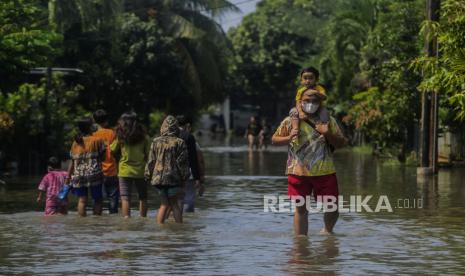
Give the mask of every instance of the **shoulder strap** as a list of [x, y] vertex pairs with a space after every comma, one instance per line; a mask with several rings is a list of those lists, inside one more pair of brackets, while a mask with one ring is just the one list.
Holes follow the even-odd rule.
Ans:
[[316, 131], [318, 132], [316, 129], [316, 125], [312, 122], [308, 120], [300, 120], [306, 123]]
[[[316, 128], [316, 125], [312, 122], [308, 120], [301, 120], [303, 121], [313, 128], [315, 131], [319, 133]], [[330, 144], [328, 140], [325, 138], [326, 143], [328, 144], [331, 151], [332, 152], [334, 152], [335, 148], [332, 144]]]

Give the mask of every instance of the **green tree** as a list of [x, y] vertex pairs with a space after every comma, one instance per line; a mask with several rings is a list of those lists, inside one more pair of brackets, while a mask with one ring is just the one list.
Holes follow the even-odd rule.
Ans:
[[465, 121], [465, 0], [445, 0], [441, 1], [440, 18], [440, 22], [436, 23], [425, 21], [422, 27], [422, 35], [428, 35], [429, 39], [433, 37], [437, 37], [439, 48], [439, 53], [438, 57], [428, 57], [424, 55], [420, 56], [413, 62], [413, 66], [419, 73], [423, 73], [423, 80], [418, 88], [422, 91], [436, 91], [440, 93], [441, 103], [442, 123], [457, 127], [461, 127], [461, 122]]
[[353, 80], [355, 76], [360, 70], [359, 65], [361, 58], [360, 53], [368, 38], [367, 34], [373, 29], [376, 23], [379, 6], [378, 0], [360, 0], [346, 1], [342, 0], [336, 2], [334, 6], [334, 11], [327, 25], [322, 33], [322, 39], [324, 42], [324, 50], [321, 55], [319, 62], [323, 77], [331, 92], [329, 95], [331, 104], [335, 104], [344, 100], [350, 100], [353, 94], [358, 89], [354, 85]]
[[[208, 104], [221, 100], [224, 96], [223, 84], [225, 76], [228, 42], [220, 26], [214, 21], [213, 16], [217, 16], [226, 11], [237, 10], [235, 6], [226, 1], [152, 1], [148, 0], [130, 1], [99, 0], [93, 1], [73, 1], [53, 0], [50, 5], [51, 20], [64, 33], [65, 41], [64, 55], [56, 61], [63, 65], [82, 68], [85, 72], [81, 79], [87, 91], [81, 97], [81, 101], [88, 109], [109, 106], [116, 114], [129, 107], [143, 112], [147, 118], [147, 105], [169, 111], [190, 112]], [[105, 18], [92, 11], [92, 7], [105, 13]], [[174, 104], [174, 99], [181, 100], [180, 104]], [[136, 14], [139, 20], [135, 17], [129, 14]], [[125, 98], [124, 102], [116, 101]]]
[[5, 0], [0, 2], [0, 78], [1, 80], [0, 87], [4, 92], [14, 90], [19, 82], [24, 78], [24, 76], [31, 68], [41, 66], [47, 66], [51, 60], [59, 51], [57, 47], [61, 40], [61, 36], [56, 33], [44, 28], [42, 23], [39, 19], [43, 12], [38, 1], [12, 0]]
[[293, 104], [296, 86], [295, 82], [299, 71], [317, 52], [316, 35], [321, 24], [320, 20], [312, 15], [310, 10], [300, 1], [273, 0], [261, 2], [255, 12], [245, 17], [240, 26], [227, 33], [234, 47], [234, 55], [230, 62], [231, 75], [235, 78], [231, 89], [235, 90], [236, 97], [242, 99], [246, 95], [252, 104], [261, 105], [263, 113], [274, 117], [281, 116], [290, 109]]
[[143, 20], [155, 19], [166, 35], [174, 39], [176, 53], [184, 69], [182, 81], [187, 84], [184, 90], [192, 94], [197, 106], [201, 107], [216, 101], [222, 100], [224, 96], [224, 83], [227, 65], [225, 57], [229, 54], [230, 46], [221, 26], [213, 19], [227, 12], [236, 12], [240, 10], [229, 1], [221, 0], [192, 0], [182, 1], [170, 0], [166, 1], [156, 0], [139, 0], [137, 1], [126, 1], [126, 11], [134, 12]]
[[[9, 143], [2, 144], [2, 152], [10, 158], [23, 161], [27, 160], [34, 161], [39, 161], [50, 155], [63, 156], [69, 150], [74, 122], [77, 117], [85, 113], [76, 100], [79, 93], [83, 88], [80, 86], [69, 87], [59, 77], [55, 77], [52, 83], [52, 92], [45, 97], [46, 84], [44, 79], [40, 84], [24, 84], [19, 87], [17, 91], [4, 95], [0, 95], [0, 108], [9, 118], [9, 129], [6, 136], [0, 137], [4, 141], [9, 141]], [[49, 114], [50, 133], [44, 133], [44, 105], [45, 103]], [[43, 137], [46, 137], [49, 147], [47, 152], [43, 152]], [[25, 172], [26, 162], [23, 162], [20, 169]], [[45, 168], [38, 168], [41, 170]]]
[[353, 98], [353, 103], [347, 119], [351, 119], [356, 128], [364, 132], [370, 141], [378, 145], [380, 149], [394, 148], [401, 150], [397, 152], [402, 160], [405, 155], [405, 150], [413, 148], [414, 129], [419, 117], [419, 94], [416, 88], [420, 81], [420, 76], [409, 68], [409, 64], [419, 52], [422, 47], [421, 43], [422, 39], [418, 35], [420, 23], [424, 15], [423, 1], [415, 0], [403, 1], [398, 0], [384, 2], [373, 30], [369, 32], [366, 44], [361, 51], [362, 58], [360, 64], [361, 72], [354, 78], [359, 82], [357, 86], [365, 90], [356, 94]]
[[123, 10], [123, 4], [124, 0], [55, 0], [48, 1], [49, 16], [49, 20], [52, 26], [59, 32], [64, 33], [70, 29], [78, 27], [86, 31], [95, 31], [114, 23]]

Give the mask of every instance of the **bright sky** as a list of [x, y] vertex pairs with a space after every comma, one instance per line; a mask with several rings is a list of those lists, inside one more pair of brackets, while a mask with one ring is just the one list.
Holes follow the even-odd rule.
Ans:
[[231, 13], [227, 14], [222, 18], [219, 21], [225, 32], [227, 32], [229, 28], [235, 26], [239, 25], [243, 17], [248, 14], [254, 11], [255, 9], [256, 4], [262, 0], [231, 0], [231, 2], [237, 6], [242, 12], [240, 13]]

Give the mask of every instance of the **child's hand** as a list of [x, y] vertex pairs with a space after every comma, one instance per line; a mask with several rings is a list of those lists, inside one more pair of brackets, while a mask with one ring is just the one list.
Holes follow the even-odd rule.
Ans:
[[299, 134], [299, 130], [297, 129], [292, 129], [289, 136], [289, 138], [290, 142], [293, 138], [298, 136]]
[[315, 127], [318, 132], [323, 135], [327, 134], [329, 130], [328, 124], [316, 124]]

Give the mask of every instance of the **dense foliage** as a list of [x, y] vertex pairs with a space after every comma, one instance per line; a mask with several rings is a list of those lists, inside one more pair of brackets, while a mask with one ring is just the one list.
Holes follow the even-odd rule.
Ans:
[[[394, 149], [402, 156], [414, 148], [419, 116], [420, 96], [423, 91], [438, 91], [440, 95], [440, 109], [441, 127], [460, 128], [465, 118], [465, 0], [441, 0], [440, 22], [425, 22], [425, 0], [268, 0], [258, 2], [256, 11], [244, 17], [240, 24], [225, 34], [216, 19], [224, 13], [239, 11], [232, 1], [220, 0], [97, 0], [89, 1], [67, 0], [3, 0], [0, 4], [0, 130], [1, 155], [13, 160], [45, 159], [50, 154], [66, 154], [74, 119], [98, 108], [108, 109], [113, 123], [123, 111], [133, 110], [139, 113], [142, 121], [154, 132], [166, 113], [182, 113], [192, 117], [212, 104], [221, 102], [226, 96], [231, 97], [233, 106], [248, 104], [260, 106], [262, 115], [277, 123], [293, 107], [300, 69], [310, 65], [321, 69], [320, 82], [327, 88], [329, 97], [326, 103], [334, 115], [344, 122], [348, 133], [355, 133], [382, 150]], [[50, 67], [79, 68], [83, 73], [63, 75], [54, 74], [51, 84], [30, 73], [34, 67]], [[423, 49], [424, 41], [433, 36], [438, 36], [439, 53], [438, 57], [425, 57]]]
[[[461, 0], [442, 0], [440, 23], [434, 24], [430, 22], [422, 23], [425, 19], [425, 0], [374, 0], [288, 1], [272, 0], [260, 2], [255, 13], [245, 17], [241, 24], [229, 33], [235, 52], [232, 68], [237, 90], [242, 91], [258, 104], [265, 104], [275, 110], [284, 104], [283, 111], [291, 107], [295, 91], [298, 72], [303, 66], [312, 65], [320, 69], [322, 82], [328, 90], [329, 98], [327, 104], [334, 114], [345, 122], [349, 133], [359, 134], [381, 151], [393, 152], [404, 160], [406, 152], [415, 149], [420, 113], [421, 91], [434, 90], [441, 92], [441, 126], [459, 126], [465, 118], [464, 106], [464, 70], [465, 50], [463, 42], [464, 32], [464, 12], [465, 2]], [[426, 58], [423, 51], [426, 30], [431, 30], [430, 35], [437, 35], [440, 49], [439, 58]], [[263, 112], [269, 116], [277, 113]], [[267, 102], [271, 97], [275, 102]]]
[[[27, 163], [44, 160], [51, 154], [65, 155], [68, 150], [71, 132], [75, 120], [83, 114], [89, 114], [97, 108], [105, 108], [110, 114], [112, 122], [124, 111], [135, 110], [145, 124], [155, 128], [159, 123], [159, 114], [180, 113], [195, 117], [202, 108], [220, 101], [225, 97], [224, 86], [228, 67], [226, 57], [231, 49], [225, 34], [214, 17], [238, 9], [228, 1], [192, 1], [140, 0], [135, 1], [111, 0], [79, 1], [75, 0], [5, 0], [0, 3], [0, 108], [1, 155], [10, 160], [20, 161], [23, 171]], [[45, 75], [38, 77], [29, 73], [34, 67], [50, 67], [79, 69], [83, 72], [59, 77], [55, 73], [53, 86], [46, 85]]]

